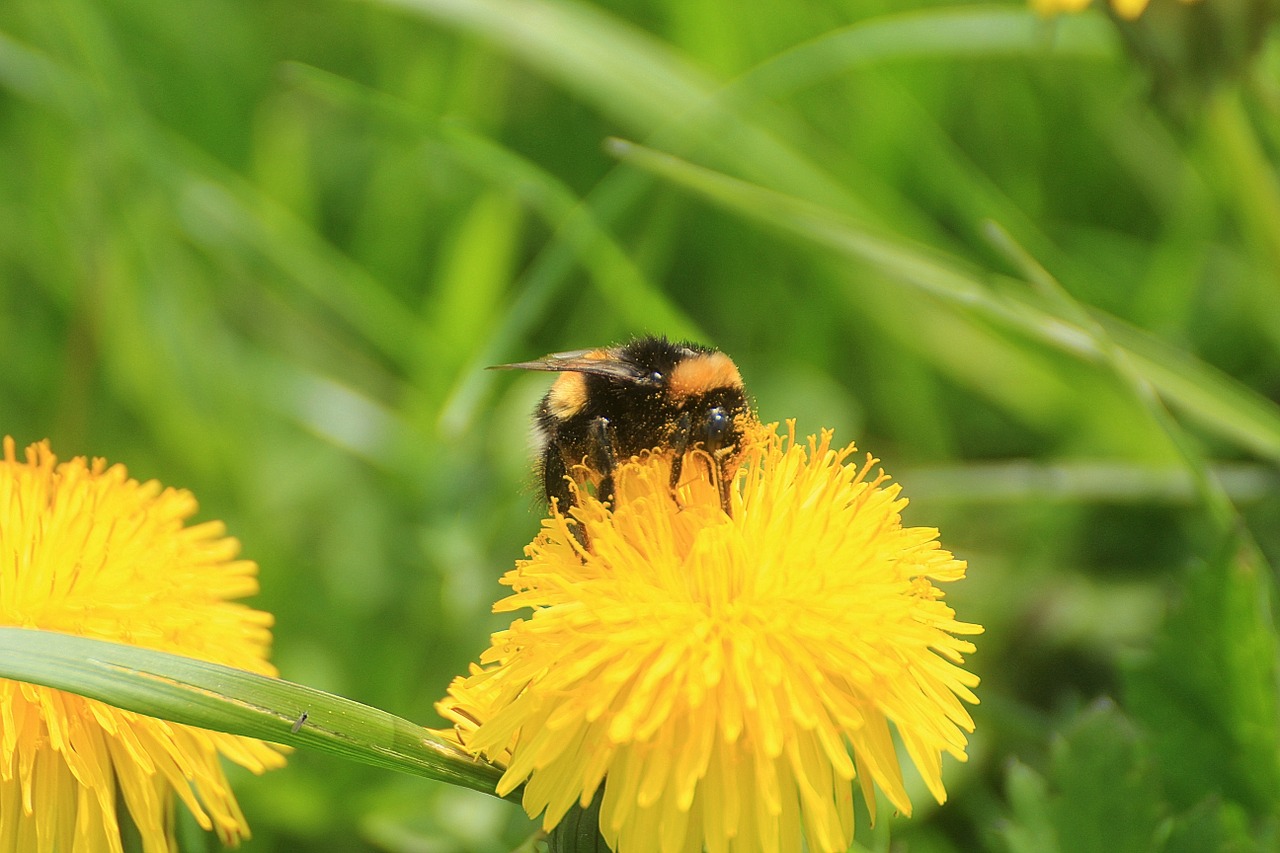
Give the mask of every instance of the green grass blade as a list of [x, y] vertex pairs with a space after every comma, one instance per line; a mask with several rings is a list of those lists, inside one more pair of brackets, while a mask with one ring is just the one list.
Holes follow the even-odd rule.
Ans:
[[1228, 532], [1240, 523], [1240, 518], [1225, 490], [1214, 476], [1199, 446], [1167, 409], [1149, 379], [1137, 369], [1132, 358], [1116, 342], [1085, 305], [1078, 302], [1039, 262], [996, 223], [988, 223], [987, 231], [993, 243], [1021, 272], [1026, 281], [1059, 315], [1088, 334], [1111, 372], [1129, 391], [1130, 395], [1147, 413], [1152, 422], [1166, 435], [1178, 452], [1185, 467], [1192, 476], [1202, 502], [1215, 519], [1222, 533]]
[[775, 55], [737, 79], [731, 86], [738, 103], [752, 96], [784, 99], [799, 90], [859, 68], [897, 60], [970, 58], [985, 61], [993, 57], [1074, 58], [1085, 60], [1112, 60], [1119, 56], [1119, 46], [1114, 29], [1104, 19], [1085, 16], [1064, 16], [1048, 19], [1027, 9], [1004, 6], [973, 6], [922, 10], [886, 15], [837, 29]]
[[677, 110], [695, 104], [714, 84], [667, 45], [589, 5], [548, 0], [374, 0], [380, 5], [399, 7], [452, 28], [486, 38], [554, 79], [560, 80], [629, 124], [662, 124]]
[[45, 631], [0, 626], [0, 676], [79, 694], [117, 707], [178, 723], [305, 748], [367, 764], [429, 778], [492, 794], [502, 769], [474, 758], [420, 726], [380, 710], [312, 688], [200, 660], [140, 648]]
[[370, 273], [322, 237], [315, 229], [246, 179], [173, 132], [130, 102], [110, 102], [82, 75], [0, 34], [0, 88], [15, 92], [96, 133], [103, 112], [112, 117], [106, 137], [118, 145], [112, 150], [139, 168], [154, 185], [165, 189], [173, 206], [177, 232], [210, 249], [215, 257], [265, 258], [286, 275], [281, 286], [322, 306], [400, 364], [412, 358], [412, 344], [421, 331], [420, 319], [391, 296]]
[[510, 352], [511, 342], [523, 340], [546, 316], [567, 285], [574, 270], [580, 266], [623, 326], [695, 340], [708, 340], [705, 332], [649, 279], [607, 228], [619, 209], [630, 207], [651, 179], [629, 170], [608, 175], [585, 199], [542, 167], [460, 122], [432, 120], [402, 100], [301, 63], [290, 65], [290, 78], [297, 87], [339, 109], [372, 113], [377, 120], [445, 151], [455, 161], [496, 188], [509, 189], [555, 232], [552, 240], [515, 282], [511, 290], [517, 295], [495, 319], [490, 332], [476, 337], [481, 342], [468, 350], [469, 359], [442, 404], [439, 424], [446, 435], [458, 435], [473, 423], [476, 410], [495, 380], [484, 368], [528, 354]]
[[[556, 233], [554, 244], [569, 248], [590, 276], [595, 287], [627, 324], [665, 329], [675, 336], [700, 338], [698, 326], [651, 282], [607, 229], [591, 203], [577, 195], [567, 184], [528, 158], [457, 121], [437, 121], [427, 117], [406, 102], [300, 62], [289, 65], [290, 78], [297, 87], [339, 109], [372, 113], [380, 120], [423, 142], [442, 146], [455, 161], [497, 188], [510, 189]], [[525, 328], [509, 331], [507, 338], [523, 334]], [[530, 326], [538, 321], [540, 314], [525, 319]], [[523, 293], [528, 287], [515, 288]]]
[[[1097, 460], [1067, 460], [1013, 459], [1000, 461], [912, 468], [897, 472], [897, 479], [906, 484], [913, 496], [931, 503], [952, 502], [967, 504], [1015, 505], [1037, 502], [1189, 506], [1195, 504], [1198, 494], [1194, 478], [1184, 465], [1158, 465]], [[1265, 463], [1216, 464], [1211, 471], [1234, 505], [1257, 504], [1280, 492], [1280, 474]]]
[[755, 179], [772, 183], [842, 210], [860, 211], [865, 206], [845, 185], [754, 116], [741, 115], [728, 100], [717, 97], [724, 83], [712, 77], [671, 46], [584, 3], [549, 0], [365, 0], [376, 4], [400, 8], [425, 19], [487, 40], [590, 103], [603, 114], [641, 136], [661, 138], [661, 145], [678, 150], [704, 149]]
[[[671, 155], [622, 140], [612, 140], [609, 148], [623, 161], [668, 180], [731, 211], [873, 266], [891, 278], [1091, 362], [1104, 364], [1108, 358], [1091, 331], [1056, 311], [1050, 301], [1025, 289], [993, 288], [986, 283], [990, 276], [949, 255], [910, 242], [889, 232], [877, 231], [836, 211], [707, 169]], [[1148, 335], [1098, 311], [1090, 311], [1091, 321], [1100, 323], [1134, 367], [1135, 372], [1156, 389], [1160, 396], [1215, 432], [1272, 459], [1280, 460], [1280, 407], [1193, 357], [1173, 350]]]
[[1141, 375], [1153, 384], [1161, 395], [1214, 431], [1262, 456], [1280, 460], [1280, 407], [1223, 372], [1117, 318], [1094, 311], [1092, 315], [1127, 354]]

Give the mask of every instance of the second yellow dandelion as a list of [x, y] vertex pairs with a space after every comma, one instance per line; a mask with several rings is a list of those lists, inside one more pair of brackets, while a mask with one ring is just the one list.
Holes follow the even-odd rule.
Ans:
[[[31, 446], [19, 460], [13, 440], [5, 437], [0, 469], [0, 624], [45, 629], [176, 653], [266, 674], [275, 674], [267, 660], [272, 616], [233, 601], [257, 591], [256, 565], [236, 558], [239, 545], [216, 522], [187, 526], [197, 507], [190, 493], [130, 479], [123, 467], [78, 458], [59, 464], [46, 443]], [[0, 679], [0, 853], [122, 850], [119, 801], [137, 827], [145, 853], [175, 852], [171, 812], [175, 794], [201, 825], [232, 845], [249, 833], [218, 759], [220, 754], [256, 773], [284, 764], [280, 751], [257, 740], [177, 725], [48, 688]]]

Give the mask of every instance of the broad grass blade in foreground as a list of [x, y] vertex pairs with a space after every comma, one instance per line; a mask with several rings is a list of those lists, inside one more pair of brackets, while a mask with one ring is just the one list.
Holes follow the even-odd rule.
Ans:
[[47, 631], [0, 626], [0, 677], [33, 683], [82, 695], [131, 711], [184, 724], [315, 750], [350, 760], [433, 779], [492, 794], [502, 770], [470, 756], [429, 731], [406, 720], [350, 700], [290, 682], [177, 655]]

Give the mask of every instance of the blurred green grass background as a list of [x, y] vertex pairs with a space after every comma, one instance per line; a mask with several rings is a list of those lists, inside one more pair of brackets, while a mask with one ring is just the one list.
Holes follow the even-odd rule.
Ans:
[[[332, 3], [123, 0], [11, 0], [0, 8], [0, 424], [22, 444], [48, 437], [59, 455], [100, 455], [198, 495], [202, 518], [223, 518], [262, 570], [258, 605], [277, 614], [275, 661], [285, 676], [433, 725], [432, 704], [487, 644], [498, 580], [534, 533], [541, 512], [528, 449], [529, 415], [548, 378], [483, 372], [485, 366], [657, 332], [715, 344], [735, 357], [765, 419], [797, 418], [802, 432], [827, 427], [880, 457], [911, 499], [907, 522], [941, 528], [943, 544], [970, 562], [970, 579], [947, 593], [963, 619], [988, 626], [970, 665], [983, 679], [969, 764], [945, 766], [951, 802], [939, 809], [919, 791], [916, 817], [859, 826], [857, 844], [882, 851], [1275, 849], [1280, 792], [1272, 565], [1280, 555], [1276, 466], [1280, 450], [1280, 197], [1274, 165], [1280, 140], [1280, 52], [1264, 26], [1275, 4], [1159, 1], [1137, 24], [1120, 24], [1101, 11], [1044, 21], [1018, 5], [694, 0], [372, 0]], [[509, 803], [298, 752], [286, 770], [237, 784], [255, 836], [246, 851], [502, 851], [526, 838], [532, 825]]]

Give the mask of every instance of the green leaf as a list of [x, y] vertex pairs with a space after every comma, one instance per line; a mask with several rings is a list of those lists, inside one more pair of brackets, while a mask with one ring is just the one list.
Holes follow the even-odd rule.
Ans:
[[152, 650], [33, 629], [0, 627], [0, 677], [33, 683], [89, 697], [123, 709], [187, 725], [306, 748], [371, 765], [413, 774], [492, 794], [503, 770], [473, 757], [427, 729], [377, 709], [301, 685], [208, 662]]
[[1196, 567], [1189, 574], [1179, 610], [1167, 621], [1150, 660], [1126, 674], [1127, 702], [1133, 713], [1153, 734], [1156, 755], [1169, 797], [1182, 809], [1191, 807], [1215, 792], [1244, 804], [1255, 816], [1276, 815], [1280, 788], [1280, 700], [1276, 697], [1280, 669], [1271, 600], [1272, 580], [1251, 552], [1231, 544], [1213, 563]]
[[1164, 808], [1158, 779], [1150, 763], [1145, 741], [1129, 720], [1111, 704], [1104, 701], [1084, 711], [1053, 741], [1047, 778], [1019, 763], [1012, 764], [1005, 779], [1012, 817], [1000, 832], [1011, 853], [1148, 853], [1155, 849]]
[[1173, 822], [1168, 839], [1162, 849], [1162, 853], [1202, 853], [1209, 850], [1218, 853], [1244, 853], [1265, 849], [1275, 849], [1274, 838], [1271, 844], [1260, 843], [1263, 839], [1250, 837], [1248, 816], [1239, 805], [1223, 801], [1215, 795]]
[[1006, 789], [1012, 812], [1012, 819], [1001, 825], [1000, 834], [1011, 853], [1057, 853], [1060, 849], [1056, 833], [1049, 814], [1049, 793], [1046, 781], [1030, 767], [1016, 760], [1009, 766], [1006, 776]]
[[1129, 720], [1109, 703], [1100, 703], [1084, 712], [1052, 747], [1051, 775], [1055, 796], [1049, 808], [1063, 849], [1079, 853], [1146, 853], [1153, 848], [1163, 809], [1163, 797], [1149, 757], [1146, 742]]

